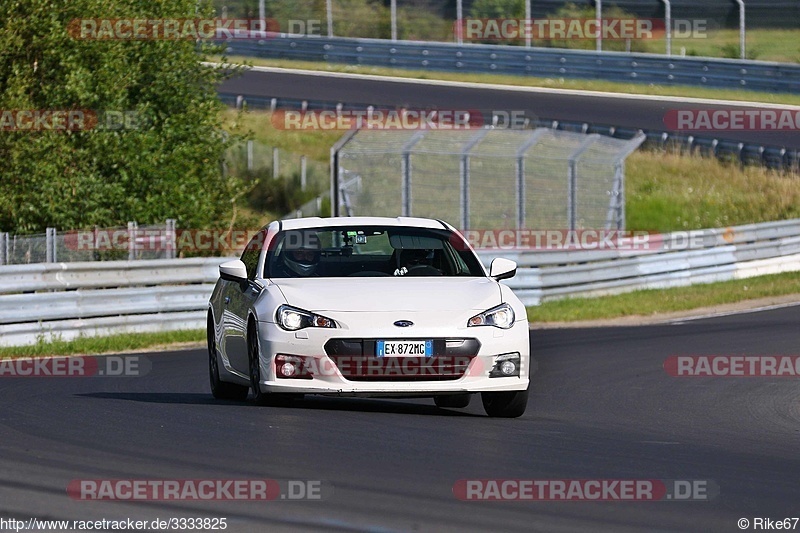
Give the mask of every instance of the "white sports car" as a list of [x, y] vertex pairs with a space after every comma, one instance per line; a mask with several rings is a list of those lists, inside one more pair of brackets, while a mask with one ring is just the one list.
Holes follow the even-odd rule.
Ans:
[[519, 417], [527, 406], [530, 364], [528, 324], [524, 305], [501, 280], [515, 276], [516, 263], [497, 257], [487, 273], [466, 239], [448, 223], [417, 218], [340, 217], [295, 219], [272, 222], [253, 237], [240, 258], [220, 265], [220, 277], [210, 298], [207, 323], [211, 390], [215, 398], [244, 400], [251, 388], [258, 403], [285, 403], [306, 394], [390, 397], [433, 397], [438, 407], [467, 407], [472, 393], [481, 393], [483, 405], [490, 417]]

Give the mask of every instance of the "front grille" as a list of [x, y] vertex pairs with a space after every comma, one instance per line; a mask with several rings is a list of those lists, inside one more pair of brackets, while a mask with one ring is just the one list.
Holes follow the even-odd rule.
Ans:
[[[459, 379], [464, 375], [471, 361], [477, 354], [480, 348], [480, 342], [476, 339], [433, 339], [433, 354], [429, 357], [376, 357], [376, 349], [377, 339], [330, 339], [325, 346], [326, 354], [332, 359], [345, 379], [352, 381], [443, 381]], [[406, 338], [402, 340], [416, 340]]]

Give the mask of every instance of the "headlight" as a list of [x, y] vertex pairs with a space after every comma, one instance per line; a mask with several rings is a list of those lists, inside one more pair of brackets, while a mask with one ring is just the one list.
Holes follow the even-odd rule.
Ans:
[[509, 304], [504, 303], [497, 306], [472, 317], [468, 321], [468, 327], [477, 326], [494, 326], [503, 329], [508, 329], [512, 327], [514, 323], [515, 317], [514, 311]]
[[277, 309], [276, 318], [277, 324], [284, 329], [290, 331], [296, 331], [307, 327], [336, 328], [336, 324], [332, 319], [303, 310], [286, 305], [282, 305]]

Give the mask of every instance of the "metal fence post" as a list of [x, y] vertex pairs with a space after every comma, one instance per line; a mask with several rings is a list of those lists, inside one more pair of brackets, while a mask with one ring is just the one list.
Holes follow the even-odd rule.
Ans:
[[425, 135], [425, 130], [419, 130], [403, 145], [401, 152], [401, 216], [411, 216], [412, 210], [412, 191], [411, 168], [411, 150]]
[[570, 231], [576, 229], [578, 213], [577, 202], [577, 167], [578, 159], [584, 151], [601, 137], [597, 134], [591, 134], [569, 155], [568, 166], [568, 222]]
[[531, 135], [518, 149], [516, 153], [516, 169], [517, 214], [517, 229], [525, 228], [526, 208], [527, 198], [526, 198], [525, 175], [525, 153], [538, 142], [542, 135], [548, 130], [544, 128], [536, 128]]
[[307, 160], [305, 155], [301, 155], [300, 162], [301, 167], [300, 171], [301, 191], [305, 191], [307, 187]]
[[8, 264], [8, 232], [0, 232], [0, 265]]
[[666, 50], [666, 54], [669, 58], [671, 55], [671, 43], [672, 31], [671, 24], [672, 26], [671, 17], [671, 5], [670, 0], [661, 0], [665, 6], [665, 28]]
[[469, 192], [470, 180], [470, 160], [469, 153], [491, 129], [485, 128], [476, 133], [463, 147], [461, 151], [460, 166], [460, 172], [461, 226], [460, 230], [469, 230], [470, 206], [470, 196]]
[[165, 246], [165, 259], [174, 259], [176, 256], [176, 219], [166, 219]]
[[332, 5], [332, 0], [326, 0], [326, 7], [327, 29], [327, 33], [329, 38], [333, 37], [333, 28]]
[[47, 227], [46, 230], [46, 262], [51, 263], [56, 262], [55, 237], [55, 228]]
[[254, 144], [252, 140], [248, 140], [246, 148], [247, 168], [248, 172], [252, 172], [254, 164], [253, 163], [253, 144]]
[[331, 148], [330, 157], [331, 187], [331, 217], [339, 216], [339, 189], [340, 167], [339, 153], [344, 147], [359, 131], [358, 129], [353, 129], [344, 134]]
[[276, 146], [273, 150], [273, 178], [279, 178], [279, 168], [280, 164], [279, 155], [279, 150]]
[[131, 261], [135, 259], [136, 241], [136, 236], [138, 224], [134, 221], [135, 222], [128, 222], [127, 226], [128, 234], [128, 260]]
[[390, 13], [391, 35], [391, 41], [397, 41], [398, 34], [397, 33], [397, 0], [390, 0]]
[[602, 19], [602, 0], [596, 0], [596, 12], [597, 26], [596, 45], [596, 50], [601, 53], [602, 49], [602, 43], [603, 39], [602, 34], [602, 26], [603, 28]]
[[463, 0], [456, 0], [457, 13], [456, 15], [457, 21], [456, 32], [457, 44], [463, 44]]
[[739, 7], [739, 23], [740, 45], [740, 56], [742, 60], [746, 59], [745, 44], [745, 37], [746, 33], [745, 24], [745, 4], [743, 0], [735, 0]]
[[641, 132], [633, 138], [629, 140], [626, 144], [615, 156], [616, 158], [614, 162], [615, 177], [612, 192], [612, 197], [609, 202], [609, 211], [606, 226], [608, 230], [613, 212], [616, 212], [617, 217], [616, 224], [616, 229], [621, 230], [625, 230], [625, 221], [626, 217], [625, 210], [626, 206], [625, 193], [625, 159], [643, 143], [647, 138], [645, 134]]

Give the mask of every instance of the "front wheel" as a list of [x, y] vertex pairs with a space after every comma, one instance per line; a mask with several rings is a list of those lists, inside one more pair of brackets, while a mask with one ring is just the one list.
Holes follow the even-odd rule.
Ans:
[[523, 415], [526, 409], [529, 394], [527, 389], [522, 391], [494, 392], [485, 392], [481, 393], [484, 409], [489, 417], [515, 418]]

